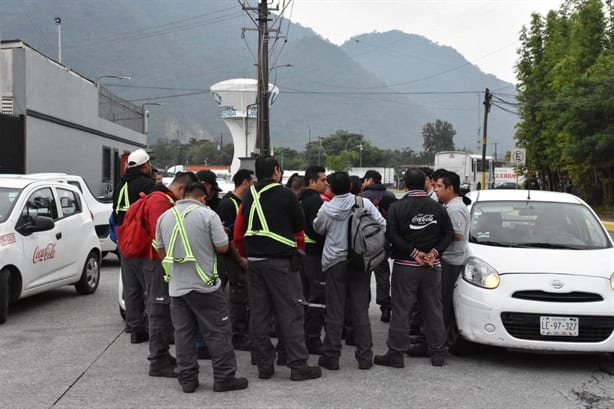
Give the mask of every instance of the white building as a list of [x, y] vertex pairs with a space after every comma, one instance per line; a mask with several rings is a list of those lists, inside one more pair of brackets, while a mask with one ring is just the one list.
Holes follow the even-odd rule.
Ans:
[[14, 40], [0, 42], [0, 145], [0, 173], [64, 172], [81, 176], [86, 180], [94, 194], [99, 195], [118, 182], [121, 158], [124, 154], [146, 146], [146, 136], [143, 132], [142, 108], [115, 96], [89, 79], [37, 51], [22, 41]]

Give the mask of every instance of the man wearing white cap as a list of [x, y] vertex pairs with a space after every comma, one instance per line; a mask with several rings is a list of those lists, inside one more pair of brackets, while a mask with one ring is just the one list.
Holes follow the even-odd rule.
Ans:
[[[149, 194], [156, 183], [151, 176], [151, 159], [148, 153], [142, 149], [137, 149], [128, 156], [127, 169], [121, 181], [114, 189], [113, 206], [114, 217], [119, 227], [122, 223], [125, 215], [130, 205], [138, 200], [141, 192]], [[142, 265], [143, 259], [130, 259], [121, 257], [121, 270], [126, 308], [126, 319], [127, 329], [131, 334], [131, 343], [140, 343], [149, 340], [144, 318], [145, 305], [144, 294], [144, 281]]]

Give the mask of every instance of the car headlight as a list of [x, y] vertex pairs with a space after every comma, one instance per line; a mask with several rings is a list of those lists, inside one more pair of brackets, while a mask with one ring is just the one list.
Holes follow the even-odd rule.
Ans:
[[469, 257], [466, 261], [462, 272], [463, 278], [468, 282], [483, 288], [494, 289], [498, 287], [500, 282], [500, 278], [498, 273], [494, 268], [484, 261], [475, 257]]

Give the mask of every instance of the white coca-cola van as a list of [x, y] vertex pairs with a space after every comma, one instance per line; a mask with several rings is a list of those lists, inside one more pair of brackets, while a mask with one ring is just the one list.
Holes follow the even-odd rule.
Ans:
[[92, 214], [78, 189], [68, 184], [34, 179], [25, 175], [0, 175], [0, 324], [5, 322], [10, 303], [22, 298], [65, 285], [74, 285], [79, 294], [90, 294], [96, 291], [99, 282], [101, 249], [99, 241], [95, 231]]

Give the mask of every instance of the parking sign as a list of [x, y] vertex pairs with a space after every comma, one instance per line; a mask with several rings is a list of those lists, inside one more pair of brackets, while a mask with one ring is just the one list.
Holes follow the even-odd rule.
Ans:
[[526, 149], [522, 148], [514, 148], [511, 152], [511, 162], [516, 166], [525, 166], [526, 162]]

